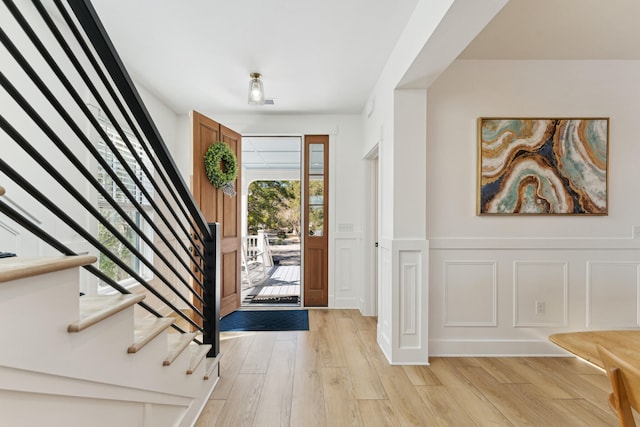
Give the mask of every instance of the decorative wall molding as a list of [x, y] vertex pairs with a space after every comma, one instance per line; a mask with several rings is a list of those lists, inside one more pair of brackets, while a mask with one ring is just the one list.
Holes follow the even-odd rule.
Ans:
[[635, 239], [631, 236], [627, 238], [614, 237], [610, 238], [572, 238], [568, 239], [548, 238], [440, 238], [429, 239], [430, 250], [462, 250], [466, 249], [473, 250], [514, 250], [518, 249], [533, 250], [560, 250], [583, 249], [640, 249], [640, 239]]
[[349, 247], [337, 247], [337, 282], [336, 291], [341, 292], [348, 292], [353, 291], [352, 269], [353, 267], [352, 257], [353, 249]]
[[393, 364], [427, 364], [428, 355], [428, 241], [418, 239], [401, 239], [391, 240], [382, 238], [379, 242], [380, 246], [381, 278], [380, 282], [378, 328], [378, 342], [389, 362]]
[[400, 285], [400, 297], [402, 309], [400, 327], [401, 335], [415, 335], [417, 332], [416, 320], [418, 308], [417, 307], [417, 298], [418, 294], [417, 283], [419, 279], [419, 263], [402, 263], [402, 267]]
[[[445, 327], [458, 327], [462, 326], [471, 327], [497, 327], [497, 261], [451, 260], [446, 260], [444, 264], [444, 281], [443, 285], [444, 291], [444, 317], [443, 322]], [[473, 283], [468, 279], [472, 277]]]
[[0, 228], [4, 229], [7, 232], [11, 235], [17, 237], [20, 233], [20, 232], [13, 228], [8, 224], [7, 223], [0, 220]]
[[524, 260], [513, 260], [513, 327], [566, 327], [568, 322], [568, 261]]
[[631, 328], [640, 326], [640, 261], [586, 261], [586, 327], [594, 329], [610, 329]]
[[360, 303], [361, 289], [364, 286], [361, 278], [353, 276], [355, 272], [359, 271], [361, 247], [361, 237], [359, 233], [350, 233], [347, 235], [341, 232], [339, 237], [334, 238], [333, 243], [333, 273], [334, 275], [333, 286], [330, 286], [330, 294], [329, 296], [330, 306], [336, 308], [358, 308]]
[[337, 232], [337, 231], [333, 233], [333, 239], [337, 241], [340, 240], [360, 240], [363, 238], [363, 234], [359, 232]]
[[401, 349], [415, 349], [420, 348], [422, 342], [420, 334], [421, 332], [421, 324], [420, 326], [422, 308], [420, 305], [421, 296], [423, 292], [427, 291], [422, 289], [423, 281], [421, 276], [422, 264], [422, 255], [420, 251], [410, 250], [402, 250], [398, 252], [399, 277], [398, 290], [398, 314], [399, 324], [398, 347]]
[[[41, 240], [31, 233], [25, 231], [23, 227], [9, 218], [5, 217], [0, 222], [0, 251], [7, 251], [14, 252], [18, 255], [29, 256], [37, 256], [56, 255], [60, 253], [47, 245]], [[51, 231], [45, 224], [43, 227], [43, 221], [34, 214], [33, 209], [29, 209], [23, 206], [15, 200], [4, 194], [3, 201], [30, 221], [36, 225]], [[34, 207], [38, 207], [36, 202], [30, 201]]]
[[14, 209], [18, 211], [24, 216], [31, 221], [38, 225], [42, 225], [42, 221], [34, 215], [32, 211], [29, 209], [24, 208], [18, 203], [7, 195], [3, 196], [3, 201]]
[[[528, 249], [444, 250], [429, 248], [430, 266], [429, 290], [431, 299], [429, 323], [429, 354], [434, 356], [529, 355], [550, 355], [565, 354], [547, 342], [548, 335], [570, 330], [639, 328], [640, 324], [640, 251], [627, 249], [611, 250], [592, 249], [588, 250]], [[497, 305], [495, 325], [480, 327], [476, 323], [487, 310], [494, 297]], [[467, 287], [470, 282], [479, 286], [479, 297], [472, 293]], [[495, 291], [493, 285], [493, 265], [495, 265]]]
[[17, 254], [21, 252], [20, 250], [22, 237], [23, 237], [19, 231], [6, 222], [0, 221], [0, 251], [8, 252], [12, 252]]

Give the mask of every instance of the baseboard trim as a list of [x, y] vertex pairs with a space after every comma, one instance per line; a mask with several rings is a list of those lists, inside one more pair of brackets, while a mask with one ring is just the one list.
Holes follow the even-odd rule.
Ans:
[[359, 309], [360, 307], [359, 303], [357, 298], [353, 297], [347, 298], [337, 298], [333, 297], [335, 298], [330, 298], [331, 303], [329, 308], [348, 309]]
[[511, 356], [515, 357], [554, 356], [569, 356], [570, 354], [548, 341], [544, 340], [459, 340], [433, 339], [429, 341], [429, 357], [506, 357]]

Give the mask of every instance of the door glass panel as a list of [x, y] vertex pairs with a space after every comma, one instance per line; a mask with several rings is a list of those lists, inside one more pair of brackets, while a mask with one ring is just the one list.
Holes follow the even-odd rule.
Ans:
[[324, 144], [309, 144], [309, 174], [312, 175], [320, 174], [320, 175], [324, 173]]
[[327, 307], [328, 303], [328, 250], [329, 218], [328, 195], [329, 187], [328, 174], [330, 165], [328, 160], [329, 148], [329, 135], [306, 135], [305, 139], [304, 166], [304, 221], [304, 249], [305, 261], [303, 286], [305, 306]]
[[324, 199], [324, 176], [309, 176], [309, 187], [307, 192], [309, 196], [309, 205], [323, 205]]
[[324, 232], [324, 206], [309, 206], [309, 237], [322, 237]]

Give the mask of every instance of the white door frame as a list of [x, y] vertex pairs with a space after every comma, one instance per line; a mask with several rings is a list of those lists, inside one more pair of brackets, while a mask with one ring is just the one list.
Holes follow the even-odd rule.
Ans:
[[365, 190], [364, 213], [364, 227], [365, 231], [364, 240], [364, 276], [365, 278], [360, 310], [364, 316], [377, 316], [378, 312], [378, 280], [379, 276], [378, 267], [378, 249], [377, 245], [378, 237], [379, 199], [379, 173], [378, 169], [379, 143], [375, 145], [364, 158], [365, 164]]

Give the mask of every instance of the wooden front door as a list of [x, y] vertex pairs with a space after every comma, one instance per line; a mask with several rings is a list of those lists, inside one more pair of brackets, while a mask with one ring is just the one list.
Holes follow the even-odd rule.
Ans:
[[312, 307], [328, 307], [328, 168], [328, 158], [329, 139], [327, 135], [309, 135], [305, 137], [304, 204], [304, 220], [303, 225], [304, 247], [304, 305]]
[[[207, 180], [204, 164], [204, 154], [211, 144], [220, 141], [228, 144], [237, 157], [239, 172], [241, 168], [241, 135], [197, 112], [193, 112], [192, 122], [193, 174], [192, 190], [195, 198], [207, 222], [219, 222], [221, 231], [220, 241], [221, 263], [221, 297], [220, 315], [223, 316], [232, 312], [240, 306], [241, 298], [240, 264], [241, 260], [241, 245], [240, 216], [241, 212], [240, 195], [230, 196], [224, 194], [222, 190], [215, 187]], [[240, 191], [240, 171], [234, 184], [236, 191]]]

